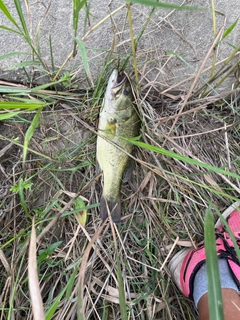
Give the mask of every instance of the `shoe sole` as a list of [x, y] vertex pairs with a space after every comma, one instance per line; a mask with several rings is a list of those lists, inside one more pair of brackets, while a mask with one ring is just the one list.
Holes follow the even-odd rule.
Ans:
[[181, 263], [184, 259], [190, 250], [192, 250], [192, 248], [183, 248], [174, 255], [174, 256], [170, 261], [168, 265], [168, 267], [173, 278], [176, 284], [181, 291], [180, 276], [181, 268], [182, 264]]

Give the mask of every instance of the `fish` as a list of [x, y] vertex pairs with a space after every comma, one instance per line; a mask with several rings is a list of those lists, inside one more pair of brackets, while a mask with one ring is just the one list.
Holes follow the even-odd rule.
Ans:
[[[96, 157], [99, 170], [103, 173], [103, 190], [100, 201], [100, 216], [104, 222], [108, 217], [108, 212], [110, 211], [113, 223], [119, 223], [121, 219], [121, 188], [122, 182], [126, 182], [131, 174], [133, 166], [133, 160], [128, 154], [133, 155], [135, 149], [134, 145], [120, 138], [133, 138], [139, 136], [140, 126], [140, 119], [136, 107], [133, 102], [134, 98], [130, 83], [125, 73], [120, 73], [115, 69], [110, 76], [100, 112], [99, 119], [97, 142], [96, 153]], [[122, 150], [115, 146], [119, 146]]]

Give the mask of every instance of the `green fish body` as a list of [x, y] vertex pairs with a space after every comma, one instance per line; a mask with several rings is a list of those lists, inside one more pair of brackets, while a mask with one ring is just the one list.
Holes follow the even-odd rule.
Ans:
[[[139, 135], [140, 124], [140, 120], [133, 102], [134, 98], [132, 92], [131, 87], [125, 75], [120, 74], [115, 69], [109, 79], [109, 80], [102, 107], [100, 114], [98, 131], [100, 135], [97, 138], [97, 161], [101, 171], [103, 172], [103, 178], [104, 184], [102, 196], [100, 202], [100, 216], [104, 221], [108, 216], [108, 210], [110, 211], [113, 222], [117, 223], [120, 222], [121, 216], [121, 202], [120, 197], [122, 180], [123, 181], [131, 166], [132, 159], [127, 155], [127, 153], [132, 155], [134, 151], [134, 145], [123, 140], [121, 137], [132, 138]], [[114, 144], [118, 145], [121, 149], [126, 151], [126, 153], [115, 146]]]

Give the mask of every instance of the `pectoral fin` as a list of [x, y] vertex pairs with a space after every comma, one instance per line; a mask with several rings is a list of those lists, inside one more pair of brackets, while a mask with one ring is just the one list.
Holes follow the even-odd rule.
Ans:
[[113, 223], [119, 223], [121, 219], [121, 202], [120, 197], [117, 199], [107, 199], [102, 195], [100, 202], [100, 216], [104, 222], [108, 217], [108, 211], [110, 211]]
[[135, 163], [133, 159], [130, 159], [128, 165], [127, 169], [123, 172], [122, 182], [125, 183], [127, 183], [129, 180], [131, 176], [135, 166]]

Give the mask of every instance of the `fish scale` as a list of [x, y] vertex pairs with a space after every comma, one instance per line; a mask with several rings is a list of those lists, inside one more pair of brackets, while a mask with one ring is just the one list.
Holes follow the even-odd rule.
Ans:
[[[140, 120], [137, 113], [136, 108], [133, 103], [134, 100], [130, 85], [125, 75], [120, 74], [115, 69], [109, 79], [99, 118], [99, 125], [98, 130], [99, 134], [97, 138], [97, 161], [100, 169], [103, 173], [103, 191], [100, 202], [100, 216], [104, 221], [108, 216], [108, 210], [110, 211], [113, 222], [118, 223], [121, 219], [121, 202], [120, 198], [121, 192], [121, 186], [124, 174], [130, 167], [131, 159], [123, 150], [124, 150], [129, 154], [133, 154], [135, 149], [134, 145], [120, 138], [122, 137], [131, 138], [138, 136], [140, 127]], [[118, 145], [122, 150], [116, 147], [114, 144]]]

